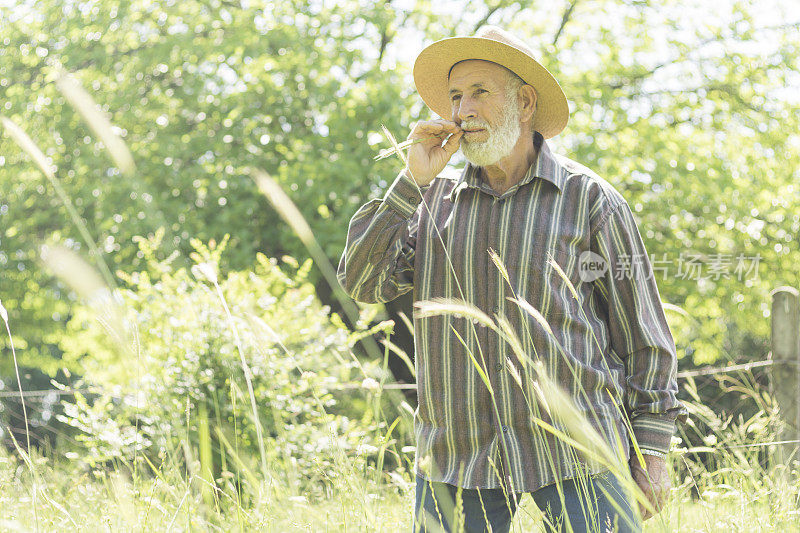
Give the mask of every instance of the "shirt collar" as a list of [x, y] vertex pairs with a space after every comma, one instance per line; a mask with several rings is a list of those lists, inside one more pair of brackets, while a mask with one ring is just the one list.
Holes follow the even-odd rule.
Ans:
[[[548, 146], [539, 132], [534, 132], [534, 145], [538, 147], [538, 155], [535, 162], [529, 168], [522, 180], [511, 189], [515, 190], [535, 178], [541, 178], [553, 184], [562, 192], [564, 186], [565, 176], [559, 170], [559, 166]], [[480, 189], [485, 186], [479, 177], [475, 166], [468, 162], [459, 178], [450, 193], [449, 198], [454, 202], [460, 191], [468, 187]]]

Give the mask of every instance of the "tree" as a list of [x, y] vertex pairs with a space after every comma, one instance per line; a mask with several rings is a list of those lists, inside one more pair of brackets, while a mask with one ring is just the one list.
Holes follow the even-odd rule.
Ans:
[[[189, 253], [188, 239], [212, 240], [231, 232], [228, 268], [245, 268], [259, 250], [271, 256], [304, 255], [301, 247], [245, 174], [248, 167], [262, 167], [281, 183], [300, 207], [331, 258], [339, 255], [347, 220], [373, 186], [384, 184], [392, 164], [371, 165], [381, 122], [396, 131], [407, 121], [410, 93], [397, 72], [381, 69], [381, 48], [389, 42], [395, 15], [386, 5], [352, 1], [329, 5], [318, 2], [181, 2], [177, 4], [102, 1], [88, 4], [49, 2], [25, 5], [1, 18], [0, 112], [25, 129], [57, 168], [57, 178], [81, 215], [110, 268], [130, 272], [145, 266], [132, 238], [165, 227], [168, 233], [164, 256], [177, 249], [180, 262]], [[84, 252], [86, 246], [48, 182], [6, 134], [0, 138], [0, 178], [2, 226], [0, 261], [6, 267], [0, 286], [23, 362], [53, 371], [58, 367], [60, 324], [70, 314], [66, 288], [41, 269], [36, 259], [38, 242], [52, 240]], [[53, 83], [57, 67], [72, 72], [109, 116], [133, 154], [137, 166], [134, 176], [121, 176], [79, 115], [69, 105]]]

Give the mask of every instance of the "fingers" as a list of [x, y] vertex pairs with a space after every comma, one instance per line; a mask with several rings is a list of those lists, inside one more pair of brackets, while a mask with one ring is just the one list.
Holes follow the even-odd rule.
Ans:
[[432, 121], [424, 121], [416, 123], [413, 127], [408, 137], [410, 139], [415, 138], [436, 137], [443, 138], [448, 135], [463, 131], [454, 122], [443, 120], [434, 120]]
[[463, 136], [463, 132], [461, 130], [452, 134], [444, 145], [443, 148], [448, 155], [452, 156], [458, 149], [460, 140]]
[[[654, 503], [651, 495], [650, 484], [644, 471], [638, 464], [631, 464], [631, 471], [632, 477], [638, 487], [651, 505]], [[639, 508], [643, 521], [645, 521], [650, 518], [652, 514], [646, 505], [640, 502], [639, 504]]]
[[647, 520], [653, 516], [647, 509], [643, 504], [639, 503], [639, 510], [643, 521]]
[[454, 122], [443, 120], [434, 120], [416, 123], [409, 135], [409, 140], [416, 141], [409, 147], [408, 156], [408, 166], [413, 172], [414, 177], [418, 184], [429, 183], [446, 165], [452, 155], [457, 151], [463, 132]]
[[[669, 477], [669, 473], [665, 468], [653, 467], [646, 470], [642, 467], [634, 457], [630, 463], [632, 477], [645, 496], [652, 507], [655, 513], [660, 512], [667, 500], [671, 486], [671, 481]], [[653, 512], [640, 503], [639, 505], [643, 520], [646, 520], [653, 516]]]
[[654, 497], [656, 510], [660, 511], [668, 498], [672, 484], [670, 478], [668, 468], [665, 461], [661, 460], [646, 460], [647, 464], [646, 472], [649, 476], [652, 487], [652, 492]]
[[654, 497], [656, 510], [660, 512], [669, 496], [671, 485], [671, 481], [668, 476], [660, 475], [662, 476], [656, 476], [656, 478], [652, 480]]

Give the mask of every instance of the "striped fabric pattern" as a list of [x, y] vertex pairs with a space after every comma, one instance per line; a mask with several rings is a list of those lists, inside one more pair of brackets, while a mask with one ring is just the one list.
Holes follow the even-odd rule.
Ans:
[[[531, 361], [523, 365], [503, 338], [470, 318], [458, 315], [414, 316], [418, 406], [415, 416], [416, 451], [415, 472], [425, 478], [470, 488], [504, 488], [526, 493], [557, 481], [602, 469], [534, 422], [536, 418], [561, 429], [565, 427], [537, 394], [538, 379], [530, 364], [535, 362], [570, 396], [581, 413], [615, 451], [627, 458], [632, 438], [643, 448], [666, 453], [678, 418], [685, 418], [685, 410], [676, 397], [676, 353], [649, 260], [628, 203], [609, 183], [581, 165], [551, 152], [539, 133], [533, 134], [539, 157], [522, 180], [501, 195], [482, 182], [475, 167], [468, 163], [458, 179], [440, 176], [422, 190], [402, 171], [382, 198], [365, 203], [353, 216], [338, 270], [339, 281], [352, 298], [366, 303], [387, 302], [412, 289], [415, 302], [437, 298], [462, 299], [492, 317], [506, 317]], [[607, 263], [609, 269], [596, 280], [581, 280], [578, 256], [589, 249]], [[522, 298], [542, 314], [551, 331], [509, 299]], [[507, 270], [508, 282], [489, 255], [494, 250]], [[578, 299], [548, 259], [555, 262], [574, 286]], [[474, 362], [480, 365], [494, 392], [494, 400]], [[639, 270], [624, 269], [637, 256]], [[627, 415], [633, 434], [623, 420]]]

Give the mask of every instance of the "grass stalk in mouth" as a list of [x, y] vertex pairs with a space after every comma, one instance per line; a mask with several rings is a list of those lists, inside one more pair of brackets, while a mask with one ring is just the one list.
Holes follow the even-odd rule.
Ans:
[[[404, 162], [406, 161], [402, 151], [407, 148], [422, 141], [427, 140], [427, 138], [408, 139], [404, 141], [397, 143], [388, 131], [389, 130], [382, 124], [382, 129], [384, 130], [384, 134], [390, 139], [391, 147], [383, 149], [375, 156], [373, 158], [374, 161], [379, 161], [394, 155], [398, 155]], [[432, 136], [443, 140], [449, 135], [445, 134], [442, 134], [440, 135]]]

